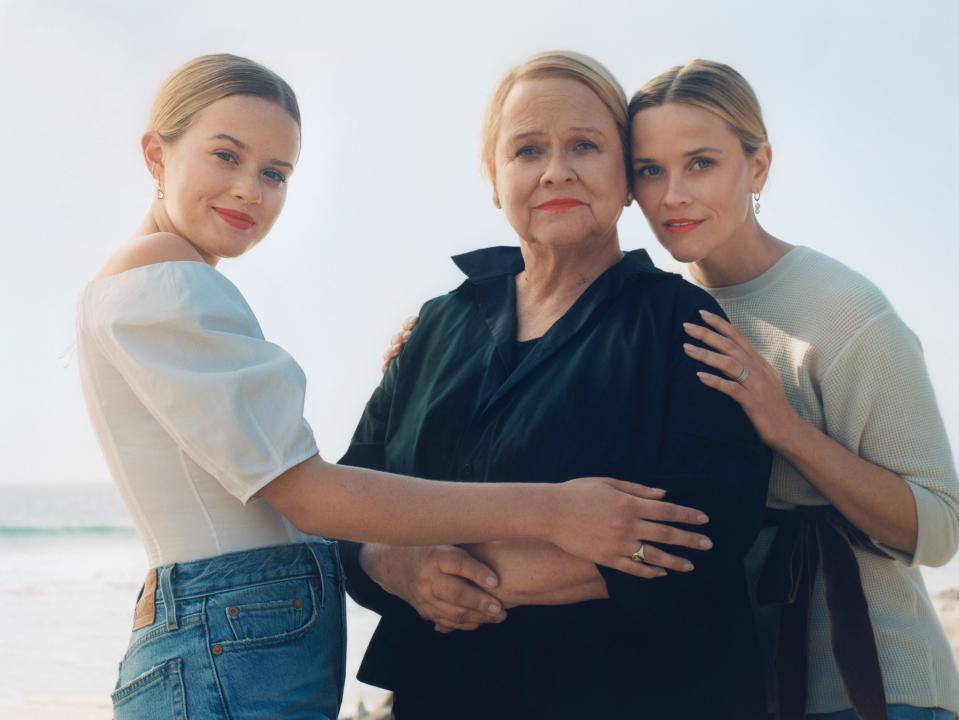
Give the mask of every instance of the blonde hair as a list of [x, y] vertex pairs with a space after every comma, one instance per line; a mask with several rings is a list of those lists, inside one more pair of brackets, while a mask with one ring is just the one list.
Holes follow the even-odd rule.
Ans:
[[300, 112], [295, 94], [287, 82], [267, 68], [249, 59], [229, 54], [212, 54], [198, 57], [178, 68], [162, 85], [153, 106], [149, 122], [149, 129], [154, 130], [166, 141], [174, 141], [184, 133], [198, 113], [218, 100], [235, 95], [248, 95], [272, 101], [283, 107], [300, 128]]
[[684, 66], [676, 66], [658, 75], [648, 82], [633, 95], [628, 107], [630, 121], [640, 112], [647, 108], [660, 106], [672, 102], [690, 105], [707, 110], [721, 117], [738, 137], [746, 155], [752, 155], [769, 140], [757, 96], [745, 78], [730, 66], [708, 60], [696, 59]]
[[588, 56], [570, 51], [549, 51], [535, 55], [506, 73], [497, 86], [487, 107], [483, 123], [481, 157], [484, 171], [492, 182], [495, 162], [495, 147], [499, 133], [503, 106], [509, 93], [518, 82], [525, 80], [557, 77], [572, 79], [583, 83], [595, 93], [611, 112], [618, 128], [624, 152], [628, 152], [629, 117], [627, 111], [626, 96], [622, 87], [609, 70], [598, 61]]

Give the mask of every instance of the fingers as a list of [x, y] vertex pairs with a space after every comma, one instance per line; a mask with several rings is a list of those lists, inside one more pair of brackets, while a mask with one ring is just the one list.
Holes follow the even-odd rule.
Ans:
[[[486, 593], [479, 588], [455, 576], [447, 576], [436, 579], [431, 586], [431, 605], [446, 605], [454, 609], [450, 612], [457, 622], [462, 621], [468, 612], [478, 612], [480, 616], [469, 621], [488, 621], [490, 617], [498, 617], [502, 611], [502, 605], [496, 598]], [[461, 613], [464, 617], [460, 617], [457, 613]]]
[[722, 334], [731, 339], [738, 345], [745, 349], [753, 347], [746, 337], [732, 324], [717, 314], [704, 310], [699, 311], [702, 318], [712, 327]]
[[688, 356], [711, 367], [715, 368], [723, 372], [731, 378], [736, 378], [742, 373], [745, 366], [741, 361], [723, 354], [717, 353], [686, 342], [683, 346], [684, 350]]
[[648, 499], [660, 499], [666, 495], [666, 490], [659, 488], [653, 488], [637, 483], [609, 478], [605, 480], [616, 489], [624, 493], [637, 497]]
[[652, 545], [644, 543], [645, 553], [645, 563], [654, 566], [683, 573], [692, 571], [694, 567], [693, 563], [686, 559], [667, 553]]
[[631, 575], [647, 579], [653, 579], [666, 576], [668, 574], [665, 569], [642, 562], [637, 562], [626, 556], [619, 556], [609, 560], [605, 565]]
[[441, 571], [449, 575], [459, 576], [469, 580], [477, 586], [493, 588], [498, 584], [498, 578], [492, 569], [463, 550], [456, 548], [442, 554], [438, 559], [438, 564]]
[[669, 522], [693, 525], [699, 525], [708, 523], [710, 518], [704, 513], [697, 509], [663, 501], [651, 500], [637, 502], [637, 515], [644, 520], [653, 520], [659, 522]]
[[418, 315], [412, 315], [405, 320], [403, 326], [404, 330], [411, 331], [417, 324], [419, 319]]
[[732, 380], [727, 380], [706, 372], [697, 372], [697, 375], [702, 383], [721, 392], [722, 392], [730, 397], [741, 405], [745, 405], [748, 397], [748, 393], [742, 385]]
[[652, 522], [640, 521], [636, 534], [644, 541], [652, 541], [662, 544], [684, 547], [697, 550], [707, 550], [713, 548], [713, 543], [707, 536], [681, 529], [668, 525]]
[[687, 334], [723, 354], [738, 358], [742, 357], [742, 348], [732, 340], [710, 329], [697, 324], [687, 322], [683, 324], [684, 329]]

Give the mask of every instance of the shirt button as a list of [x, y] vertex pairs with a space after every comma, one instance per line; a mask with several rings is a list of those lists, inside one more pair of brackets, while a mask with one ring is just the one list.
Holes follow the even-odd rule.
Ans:
[[223, 651], [223, 647], [219, 644], [214, 644], [211, 649], [212, 653], [217, 656], [221, 655]]
[[230, 617], [236, 617], [240, 614], [238, 608], [234, 607], [230, 607], [227, 612]]
[[473, 466], [469, 463], [465, 463], [462, 469], [462, 477], [470, 477], [473, 472]]

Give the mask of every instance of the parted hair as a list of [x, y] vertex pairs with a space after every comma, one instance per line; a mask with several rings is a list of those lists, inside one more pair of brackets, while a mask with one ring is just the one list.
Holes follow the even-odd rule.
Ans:
[[738, 137], [746, 155], [752, 155], [764, 144], [769, 142], [758, 99], [752, 88], [742, 75], [728, 65], [708, 60], [697, 59], [685, 65], [671, 68], [653, 78], [635, 93], [629, 102], [628, 113], [630, 121], [645, 109], [671, 103], [687, 104], [707, 110], [721, 117]]
[[299, 126], [301, 122], [299, 107], [295, 94], [289, 84], [273, 71], [249, 59], [229, 54], [212, 54], [194, 58], [173, 72], [161, 86], [153, 106], [149, 122], [149, 130], [155, 130], [165, 141], [174, 141], [186, 131], [197, 113], [219, 100], [233, 95], [248, 95], [275, 102], [284, 108]]
[[508, 71], [497, 85], [487, 107], [482, 128], [482, 142], [481, 157], [483, 169], [491, 181], [495, 164], [495, 148], [500, 128], [502, 111], [507, 97], [514, 86], [522, 80], [560, 77], [576, 80], [586, 85], [599, 97], [613, 115], [619, 132], [624, 151], [628, 151], [629, 117], [627, 113], [626, 95], [621, 85], [607, 68], [592, 57], [571, 51], [558, 50], [539, 53]]

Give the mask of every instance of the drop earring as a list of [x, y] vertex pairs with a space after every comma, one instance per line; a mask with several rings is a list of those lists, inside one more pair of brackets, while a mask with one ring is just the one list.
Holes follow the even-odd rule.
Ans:
[[754, 207], [754, 211], [756, 215], [760, 214], [760, 193], [758, 192], [753, 194]]
[[151, 175], [155, 178], [156, 182], [156, 193], [157, 199], [161, 200], [164, 199], [165, 195], [161, 187], [160, 180], [156, 172], [156, 164], [154, 163], [151, 167]]

